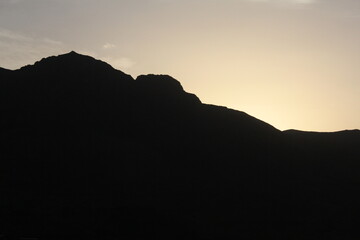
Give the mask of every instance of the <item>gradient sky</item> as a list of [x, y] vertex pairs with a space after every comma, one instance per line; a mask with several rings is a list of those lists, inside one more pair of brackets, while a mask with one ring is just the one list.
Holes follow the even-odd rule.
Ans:
[[360, 0], [355, 0], [0, 0], [0, 67], [15, 69], [50, 55], [58, 55], [72, 50], [104, 60], [113, 66], [135, 77], [140, 74], [155, 73], [169, 74], [179, 80], [187, 91], [194, 93], [204, 102], [228, 107], [243, 111], [269, 123], [281, 130], [292, 129], [319, 131], [334, 131], [346, 129], [360, 129]]

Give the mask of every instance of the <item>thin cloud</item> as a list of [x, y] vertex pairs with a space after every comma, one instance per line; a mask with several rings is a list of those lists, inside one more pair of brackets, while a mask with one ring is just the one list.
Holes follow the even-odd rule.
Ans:
[[65, 47], [63, 43], [49, 38], [34, 38], [18, 32], [11, 31], [7, 29], [0, 29], [0, 67], [12, 69], [16, 69], [50, 55], [56, 55], [65, 51]]
[[107, 49], [112, 49], [116, 48], [116, 45], [109, 43], [107, 43], [103, 45], [103, 49], [109, 50]]
[[0, 41], [14, 40], [15, 41], [33, 41], [33, 38], [15, 32], [5, 29], [0, 29]]
[[64, 44], [60, 41], [54, 40], [49, 38], [45, 38], [42, 40], [46, 43], [56, 45], [62, 45]]

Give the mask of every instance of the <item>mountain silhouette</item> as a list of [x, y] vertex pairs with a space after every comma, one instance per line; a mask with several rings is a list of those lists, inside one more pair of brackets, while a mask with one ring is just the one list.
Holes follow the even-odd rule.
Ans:
[[90, 57], [71, 52], [67, 54], [48, 58], [13, 71], [0, 68], [0, 239], [216, 239], [359, 239], [357, 220], [360, 216], [360, 175], [360, 130], [330, 133], [303, 132], [294, 130], [282, 131], [243, 112], [203, 103], [193, 94], [187, 93], [176, 79], [166, 75], [141, 75], [135, 79], [103, 62]]

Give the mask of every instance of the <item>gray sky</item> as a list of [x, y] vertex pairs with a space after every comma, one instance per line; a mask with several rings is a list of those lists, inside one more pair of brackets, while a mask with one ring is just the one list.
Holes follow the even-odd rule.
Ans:
[[179, 80], [187, 91], [197, 94], [203, 102], [226, 106], [246, 112], [271, 124], [280, 129], [294, 128], [304, 130], [329, 131], [360, 128], [360, 1], [356, 0], [0, 0], [0, 67], [15, 69], [27, 64], [31, 64], [43, 57], [60, 54], [73, 50], [107, 61], [115, 67], [135, 77], [140, 74], [149, 73], [161, 73], [171, 75]]

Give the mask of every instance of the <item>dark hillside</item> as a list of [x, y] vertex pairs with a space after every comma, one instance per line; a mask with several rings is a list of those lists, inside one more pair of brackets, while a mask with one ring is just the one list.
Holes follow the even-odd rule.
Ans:
[[245, 113], [218, 106], [203, 104], [194, 94], [186, 93], [178, 81], [168, 75], [142, 75], [136, 79], [98, 60], [72, 52], [55, 57], [50, 57], [15, 71], [0, 70], [0, 218], [0, 238], [11, 239], [233, 239], [358, 239], [359, 235], [355, 223], [360, 214], [358, 187], [360, 183], [360, 131], [349, 131], [334, 133], [310, 133], [295, 131], [281, 132], [270, 125]]

